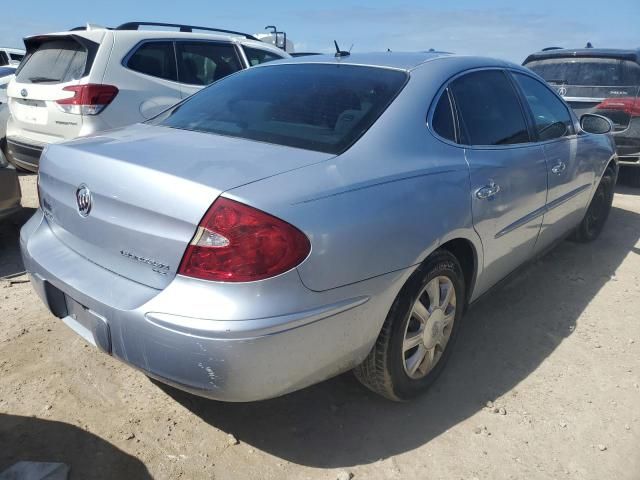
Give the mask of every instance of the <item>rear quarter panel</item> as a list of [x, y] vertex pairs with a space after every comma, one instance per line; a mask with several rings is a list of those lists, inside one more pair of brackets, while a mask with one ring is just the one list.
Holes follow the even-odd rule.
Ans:
[[312, 253], [298, 268], [302, 280], [308, 288], [317, 291], [327, 290], [419, 264], [442, 243], [454, 238], [467, 238], [481, 256], [481, 246], [472, 226], [469, 191], [469, 176], [463, 149], [449, 145], [435, 138], [427, 128], [426, 117], [433, 95], [451, 73], [448, 62], [445, 68], [417, 69], [401, 94], [367, 133], [345, 153], [321, 163], [231, 190], [225, 195], [269, 212], [297, 226], [309, 236], [312, 246]]

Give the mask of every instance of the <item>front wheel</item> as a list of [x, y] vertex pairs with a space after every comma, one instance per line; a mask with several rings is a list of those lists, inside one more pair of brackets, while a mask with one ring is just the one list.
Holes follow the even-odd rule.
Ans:
[[375, 392], [395, 401], [407, 400], [425, 392], [441, 373], [450, 354], [459, 330], [466, 300], [464, 277], [458, 260], [449, 251], [439, 250], [430, 256], [414, 273], [398, 295], [388, 314], [376, 343], [364, 362], [355, 369], [356, 377], [366, 386]]
[[600, 234], [603, 229], [610, 212], [613, 200], [614, 192], [614, 187], [616, 180], [616, 176], [614, 168], [610, 167], [604, 173], [583, 219], [576, 229], [572, 237], [573, 240], [584, 243], [590, 242], [596, 239]]

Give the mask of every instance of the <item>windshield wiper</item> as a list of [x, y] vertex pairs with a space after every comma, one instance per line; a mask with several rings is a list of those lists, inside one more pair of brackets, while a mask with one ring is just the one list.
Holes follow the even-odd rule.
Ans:
[[30, 77], [29, 80], [33, 83], [58, 82], [62, 80], [58, 78], [53, 78], [41, 76], [37, 76], [35, 77]]

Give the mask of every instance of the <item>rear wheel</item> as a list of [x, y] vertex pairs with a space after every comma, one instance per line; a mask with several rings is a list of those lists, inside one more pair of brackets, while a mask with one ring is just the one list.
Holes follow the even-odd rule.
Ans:
[[371, 352], [362, 364], [355, 369], [356, 376], [368, 388], [390, 399], [398, 401], [407, 400], [426, 391], [441, 373], [449, 357], [459, 329], [466, 300], [463, 274], [458, 260], [449, 251], [439, 250], [429, 257], [425, 263], [417, 269], [397, 297], [388, 314], [380, 334]]
[[600, 182], [583, 219], [572, 236], [573, 240], [584, 243], [592, 241], [596, 239], [603, 229], [611, 209], [614, 193], [614, 187], [616, 179], [615, 170], [612, 168], [607, 168]]

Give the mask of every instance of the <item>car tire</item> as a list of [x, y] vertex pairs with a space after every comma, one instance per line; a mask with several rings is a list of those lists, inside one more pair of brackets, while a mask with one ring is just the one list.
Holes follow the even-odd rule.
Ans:
[[[457, 337], [466, 304], [466, 295], [463, 271], [456, 257], [446, 250], [438, 250], [431, 255], [412, 275], [400, 292], [391, 307], [375, 345], [363, 363], [354, 370], [356, 377], [369, 389], [391, 400], [406, 401], [426, 391], [440, 375], [450, 355]], [[428, 313], [428, 319], [423, 321], [421, 312]], [[426, 349], [422, 364], [418, 357]], [[406, 348], [416, 341], [422, 342], [411, 348]], [[434, 297], [439, 299], [438, 305], [434, 305]], [[449, 288], [453, 288], [453, 294], [448, 296]], [[427, 349], [433, 344], [433, 353]], [[439, 340], [445, 344], [434, 343]]]
[[620, 179], [622, 183], [635, 188], [640, 188], [640, 167], [621, 167], [620, 172]]
[[608, 167], [602, 177], [596, 191], [582, 220], [570, 238], [576, 242], [585, 243], [593, 241], [598, 237], [603, 229], [612, 207], [614, 192], [614, 188], [616, 181], [616, 172], [614, 167]]

